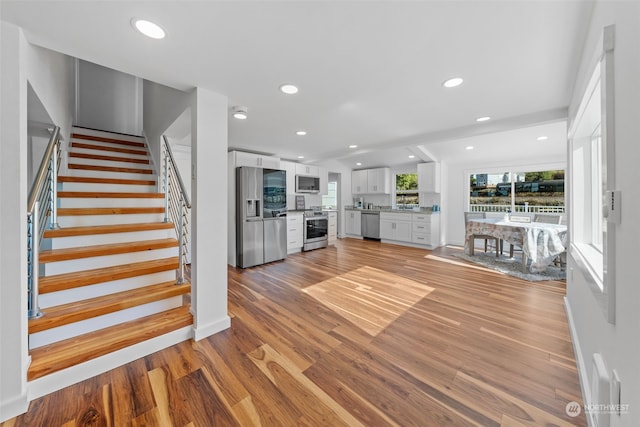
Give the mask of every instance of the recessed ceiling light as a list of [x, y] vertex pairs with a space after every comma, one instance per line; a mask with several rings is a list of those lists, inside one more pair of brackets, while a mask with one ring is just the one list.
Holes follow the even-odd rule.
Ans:
[[491, 117], [487, 116], [482, 116], [484, 117], [480, 117], [476, 118], [476, 122], [483, 122], [487, 121], [491, 119]]
[[463, 83], [463, 79], [459, 77], [454, 77], [456, 78], [451, 78], [447, 80], [443, 83], [443, 86], [447, 88], [451, 88], [456, 87], [462, 84]]
[[298, 159], [304, 159], [304, 156], [297, 156]]
[[475, 148], [472, 146], [468, 146], [464, 148], [467, 150], [472, 150]]
[[538, 141], [543, 141], [548, 139], [548, 136], [540, 136], [538, 137], [537, 138]]
[[352, 149], [359, 147], [356, 145], [349, 145], [349, 148]]
[[361, 162], [357, 162], [356, 164], [357, 166], [361, 166], [363, 164]]
[[298, 132], [297, 130], [296, 135], [300, 136], [304, 136], [307, 135], [307, 132], [302, 130], [299, 131]]
[[156, 39], [162, 39], [166, 36], [166, 32], [158, 25], [150, 21], [141, 19], [134, 18], [132, 20], [132, 24], [134, 28], [144, 35], [151, 38]]
[[407, 157], [411, 159], [415, 158], [415, 155], [410, 155]]
[[286, 94], [295, 94], [298, 92], [298, 88], [294, 85], [290, 84], [284, 84], [280, 86], [280, 91]]
[[232, 116], [237, 119], [241, 120], [245, 120], [248, 116], [246, 107], [241, 107], [237, 106], [239, 107], [233, 107], [232, 112]]

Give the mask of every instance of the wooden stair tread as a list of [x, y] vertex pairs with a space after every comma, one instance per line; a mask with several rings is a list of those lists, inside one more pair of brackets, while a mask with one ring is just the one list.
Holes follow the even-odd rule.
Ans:
[[148, 164], [151, 162], [147, 159], [144, 159], [104, 155], [76, 152], [69, 153], [69, 157], [76, 158], [90, 159], [108, 161], [123, 162], [141, 164]]
[[146, 180], [128, 179], [110, 178], [90, 177], [68, 176], [58, 176], [58, 182], [73, 182], [90, 183], [107, 184], [130, 185], [150, 185], [154, 186], [157, 185], [156, 180]]
[[130, 146], [137, 147], [145, 147], [145, 143], [143, 142], [130, 141], [113, 138], [82, 134], [78, 133], [72, 133], [71, 138], [102, 142], [117, 144]]
[[27, 376], [30, 381], [61, 370], [150, 339], [193, 324], [193, 320], [188, 306], [180, 307], [103, 329], [31, 350], [32, 361]]
[[54, 262], [93, 257], [120, 254], [167, 248], [179, 246], [176, 238], [165, 238], [152, 240], [98, 245], [49, 250], [41, 250], [39, 257], [39, 263], [45, 263]]
[[59, 198], [155, 198], [162, 199], [165, 197], [164, 193], [152, 193], [130, 192], [82, 192], [62, 191], [58, 191], [57, 194]]
[[107, 166], [97, 165], [73, 164], [69, 164], [68, 167], [69, 169], [82, 170], [100, 171], [109, 172], [132, 173], [141, 174], [153, 174], [153, 170], [149, 169], [130, 168], [118, 167]]
[[44, 316], [29, 320], [29, 333], [35, 333], [80, 321], [149, 303], [189, 293], [191, 284], [187, 283], [177, 285], [175, 281], [171, 281], [129, 290], [57, 306], [42, 309]]
[[93, 215], [105, 215], [136, 214], [147, 214], [164, 213], [165, 211], [164, 207], [109, 207], [105, 208], [59, 208], [57, 211], [58, 216], [70, 216]]
[[39, 292], [42, 294], [53, 292], [106, 282], [171, 270], [178, 268], [178, 256], [168, 258], [139, 262], [121, 265], [80, 271], [55, 275], [39, 277]]
[[108, 225], [90, 226], [72, 227], [57, 229], [45, 230], [44, 234], [44, 238], [52, 238], [65, 237], [105, 234], [155, 230], [170, 229], [174, 229], [174, 224], [170, 222], [152, 222], [150, 223], [122, 224]]
[[115, 146], [105, 146], [92, 144], [88, 144], [75, 141], [71, 143], [71, 147], [74, 148], [97, 150], [110, 152], [130, 154], [137, 155], [145, 155], [149, 154], [146, 151], [134, 149]]

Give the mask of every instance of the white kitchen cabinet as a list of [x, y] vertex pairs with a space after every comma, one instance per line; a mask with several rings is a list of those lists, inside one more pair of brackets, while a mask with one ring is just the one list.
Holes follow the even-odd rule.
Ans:
[[287, 215], [287, 253], [289, 254], [301, 251], [304, 243], [303, 239], [303, 235], [304, 219], [302, 213], [293, 213], [289, 212]]
[[238, 151], [234, 151], [235, 161], [235, 167], [244, 166], [278, 169], [280, 168], [280, 159], [276, 157], [259, 155], [259, 154], [250, 153]]
[[353, 210], [347, 210], [345, 214], [345, 231], [347, 235], [361, 236], [361, 212]]
[[424, 214], [412, 214], [412, 220], [413, 230], [412, 239], [413, 243], [427, 246], [431, 248], [439, 247], [439, 241], [440, 237], [439, 228], [440, 216], [437, 214]]
[[367, 169], [367, 194], [391, 194], [391, 177], [390, 168], [377, 168], [375, 169]]
[[308, 176], [319, 177], [319, 167], [317, 166], [308, 165], [296, 163], [296, 172], [295, 170], [296, 175], [301, 175]]
[[411, 214], [399, 213], [394, 213], [380, 212], [380, 238], [383, 240], [391, 240], [403, 242], [412, 242], [412, 221]]
[[[287, 161], [280, 161], [280, 169], [285, 170], [286, 172], [286, 194], [291, 195], [295, 194], [295, 181], [296, 163]], [[295, 207], [288, 206], [288, 209], [294, 209]]]
[[337, 211], [328, 211], [328, 245], [334, 245], [337, 240]]
[[417, 165], [418, 183], [418, 188], [419, 192], [434, 193], [440, 193], [441, 189], [441, 178], [440, 163], [436, 162], [432, 162], [428, 163], [421, 163]]
[[319, 194], [322, 195], [327, 195], [328, 193], [328, 169], [321, 167], [318, 168], [318, 173], [320, 186], [320, 190]]
[[351, 184], [352, 190], [352, 194], [363, 194], [367, 193], [368, 189], [368, 170], [358, 170], [356, 171], [352, 171], [351, 178], [352, 186]]

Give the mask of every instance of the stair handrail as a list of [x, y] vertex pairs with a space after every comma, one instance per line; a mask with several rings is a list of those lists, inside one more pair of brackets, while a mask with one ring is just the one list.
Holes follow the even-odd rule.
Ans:
[[39, 290], [39, 247], [47, 224], [46, 220], [41, 221], [41, 217], [49, 217], [49, 229], [61, 228], [57, 222], [57, 185], [58, 165], [61, 153], [60, 146], [60, 127], [54, 126], [49, 141], [28, 197], [27, 204], [27, 247], [28, 315], [30, 319], [43, 316], [38, 304]]
[[[181, 284], [185, 283], [185, 278], [184, 269], [186, 257], [186, 245], [189, 240], [188, 221], [188, 215], [191, 208], [191, 202], [173, 155], [172, 150], [167, 137], [163, 134], [163, 179], [165, 198], [165, 213], [164, 222], [168, 222], [172, 220], [178, 237], [179, 251], [179, 259], [178, 278], [176, 284]], [[177, 193], [171, 190], [175, 186], [177, 186]]]

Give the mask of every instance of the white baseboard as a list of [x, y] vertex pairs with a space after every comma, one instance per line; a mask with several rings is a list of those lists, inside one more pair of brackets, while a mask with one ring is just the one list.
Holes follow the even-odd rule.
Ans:
[[0, 423], [24, 413], [28, 410], [29, 401], [25, 392], [23, 394], [16, 396], [9, 400], [0, 402]]
[[[229, 328], [231, 325], [231, 321], [229, 316], [224, 316], [223, 318], [205, 325], [193, 327], [193, 340], [198, 341], [207, 337], [215, 334]], [[195, 323], [197, 324], [197, 320]]]
[[192, 326], [187, 326], [163, 335], [140, 343], [63, 370], [32, 381], [27, 384], [27, 396], [30, 401], [92, 377], [163, 349], [192, 338]]
[[[583, 402], [585, 405], [590, 403], [590, 391], [589, 386], [590, 376], [588, 373], [582, 354], [579, 342], [577, 331], [574, 323], [570, 305], [566, 295], [564, 301], [565, 312], [567, 317], [574, 353], [577, 364], [580, 386], [581, 386]], [[593, 426], [591, 417], [587, 414], [586, 416], [588, 425]]]

